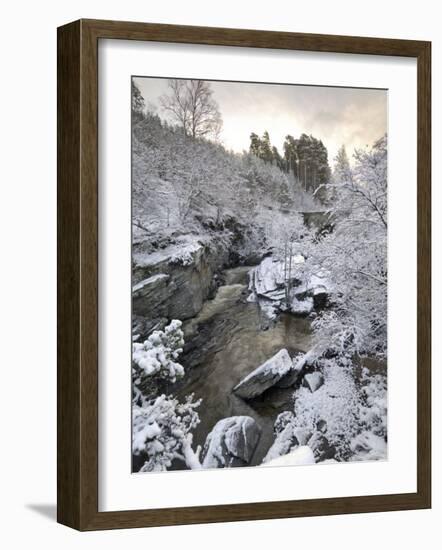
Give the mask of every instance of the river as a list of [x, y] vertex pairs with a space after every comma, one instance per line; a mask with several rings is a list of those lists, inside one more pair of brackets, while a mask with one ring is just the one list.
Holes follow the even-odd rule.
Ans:
[[180, 360], [186, 370], [185, 379], [176, 386], [173, 391], [181, 401], [185, 395], [193, 393], [196, 399], [201, 398], [202, 402], [199, 411], [201, 421], [194, 433], [194, 446], [203, 445], [208, 434], [219, 420], [233, 415], [248, 415], [255, 419], [263, 431], [250, 465], [259, 465], [274, 440], [273, 425], [278, 413], [291, 408], [293, 389], [269, 389], [262, 398], [246, 402], [231, 391], [239, 381], [282, 348], [287, 348], [290, 353], [309, 350], [312, 338], [310, 320], [287, 314], [282, 314], [276, 322], [269, 322], [260, 311], [256, 303], [248, 303], [248, 273], [252, 266], [242, 266], [225, 270], [222, 275], [222, 283], [213, 299], [206, 301], [198, 315], [183, 324], [186, 345]]

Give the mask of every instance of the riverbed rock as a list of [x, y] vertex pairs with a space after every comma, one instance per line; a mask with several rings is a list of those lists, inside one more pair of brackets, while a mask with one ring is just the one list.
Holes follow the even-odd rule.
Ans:
[[314, 298], [308, 296], [301, 300], [300, 300], [295, 296], [292, 300], [290, 306], [290, 310], [293, 314], [301, 316], [307, 316], [313, 311], [314, 307]]
[[140, 311], [150, 311], [150, 318], [163, 317], [167, 306], [168, 295], [173, 287], [173, 284], [168, 289], [168, 284], [170, 280], [170, 275], [163, 273], [158, 273], [140, 281], [132, 287], [132, 300], [134, 313], [136, 314]]
[[329, 298], [329, 291], [324, 285], [319, 285], [313, 289], [313, 304], [315, 311], [319, 311], [327, 307]]
[[256, 301], [266, 316], [273, 320], [281, 312], [288, 311], [295, 315], [302, 316], [307, 316], [328, 306], [331, 289], [328, 273], [323, 271], [312, 274], [304, 274], [301, 266], [305, 263], [305, 259], [301, 254], [293, 255], [289, 268], [289, 261], [285, 261], [269, 256], [263, 259], [250, 273], [250, 280], [249, 289], [251, 293], [250, 300]]
[[275, 424], [275, 428], [276, 436], [274, 441], [263, 460], [264, 463], [269, 462], [279, 457], [288, 453], [295, 448], [301, 446], [306, 445], [312, 434], [310, 430], [302, 428], [295, 428], [295, 426], [292, 422], [288, 422], [283, 428], [277, 431], [276, 432], [279, 416]]
[[154, 330], [163, 330], [168, 323], [168, 319], [164, 317], [158, 317], [154, 318], [134, 315], [132, 317], [132, 342], [144, 342], [148, 337]]
[[323, 384], [324, 383], [324, 379], [323, 375], [319, 372], [315, 372], [309, 373], [304, 376], [303, 381], [302, 383], [304, 387], [308, 388], [312, 393], [319, 389]]
[[133, 313], [137, 315], [152, 318], [173, 318], [184, 320], [195, 316], [201, 309], [204, 302], [216, 287], [215, 273], [221, 268], [228, 256], [228, 252], [224, 244], [207, 238], [187, 235], [178, 238], [163, 249], [148, 253], [142, 251], [135, 251], [133, 255]]
[[297, 352], [292, 358], [292, 367], [274, 386], [278, 388], [284, 388], [282, 389], [288, 388], [296, 384], [300, 377], [302, 373], [302, 366], [300, 369], [298, 366], [299, 359], [305, 355], [303, 352]]
[[318, 311], [326, 307], [327, 307], [331, 290], [331, 285], [328, 278], [328, 274], [320, 271], [318, 274], [312, 275], [303, 283], [294, 289], [293, 293], [296, 299], [300, 301], [303, 301], [310, 298], [313, 302], [313, 308]]
[[320, 432], [316, 431], [311, 437], [308, 441], [307, 444], [312, 450], [314, 454], [316, 461], [322, 461], [334, 458], [336, 454], [336, 448], [330, 444], [327, 438]]
[[[284, 297], [284, 288], [287, 277], [287, 273], [285, 273], [284, 262], [270, 256], [263, 259], [259, 265], [251, 273], [253, 288], [257, 295], [272, 300], [282, 300]], [[293, 271], [291, 275], [291, 280], [293, 284], [298, 283], [295, 273], [296, 271], [295, 266], [305, 262], [304, 257], [300, 255], [294, 255], [292, 258]]]
[[232, 389], [236, 394], [245, 399], [251, 399], [257, 397], [277, 383], [294, 368], [292, 360], [287, 350], [283, 348], [276, 354], [250, 373]]
[[261, 433], [261, 429], [253, 418], [246, 416], [233, 416], [218, 421], [207, 437], [204, 446], [202, 458], [202, 462], [203, 468], [213, 468], [234, 467], [243, 466], [250, 463], [259, 440]]

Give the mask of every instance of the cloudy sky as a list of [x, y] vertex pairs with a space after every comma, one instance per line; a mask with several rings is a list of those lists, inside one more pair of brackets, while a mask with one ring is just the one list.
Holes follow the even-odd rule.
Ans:
[[[215, 98], [219, 105], [223, 120], [222, 142], [229, 149], [239, 152], [249, 147], [251, 131], [261, 135], [265, 130], [269, 132], [272, 144], [276, 145], [281, 153], [284, 139], [288, 133], [298, 138], [301, 133], [310, 134], [323, 141], [328, 150], [331, 164], [339, 147], [344, 144], [349, 155], [356, 148], [370, 145], [387, 131], [387, 91], [381, 90], [269, 84], [226, 82], [210, 82]], [[156, 78], [134, 78], [147, 104], [157, 109], [158, 115], [165, 117], [159, 107], [158, 97], [167, 91], [167, 80]]]

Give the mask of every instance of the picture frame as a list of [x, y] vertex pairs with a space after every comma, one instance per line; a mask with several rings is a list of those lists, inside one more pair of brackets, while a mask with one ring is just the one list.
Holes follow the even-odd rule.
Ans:
[[[431, 42], [419, 41], [185, 26], [84, 19], [58, 28], [58, 219], [58, 311], [57, 507], [58, 522], [82, 531], [202, 523], [418, 509], [431, 508], [431, 162]], [[416, 58], [417, 64], [417, 396], [417, 492], [212, 505], [111, 511], [99, 511], [99, 409], [98, 405], [99, 383], [99, 264], [98, 237], [99, 227], [98, 158], [99, 124], [98, 43], [102, 40], [150, 42], [343, 54]]]

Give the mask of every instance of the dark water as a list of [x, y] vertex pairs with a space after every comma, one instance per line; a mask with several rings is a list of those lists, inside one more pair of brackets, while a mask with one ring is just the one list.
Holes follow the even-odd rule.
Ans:
[[270, 389], [258, 399], [247, 402], [232, 393], [232, 389], [239, 381], [282, 348], [287, 348], [290, 353], [309, 350], [311, 342], [310, 321], [284, 314], [274, 323], [269, 323], [256, 304], [247, 302], [248, 291], [247, 287], [249, 267], [239, 267], [224, 271], [225, 284], [219, 288], [215, 297], [205, 303], [198, 316], [183, 324], [186, 346], [181, 361], [186, 370], [186, 378], [177, 393], [180, 398], [191, 393], [204, 400], [199, 409], [201, 422], [194, 433], [195, 446], [204, 444], [207, 435], [221, 418], [236, 415], [248, 415], [255, 419], [263, 431], [251, 464], [260, 464], [273, 440], [273, 423], [280, 411], [291, 409], [293, 389]]

